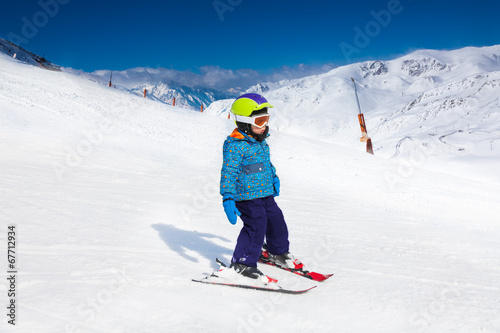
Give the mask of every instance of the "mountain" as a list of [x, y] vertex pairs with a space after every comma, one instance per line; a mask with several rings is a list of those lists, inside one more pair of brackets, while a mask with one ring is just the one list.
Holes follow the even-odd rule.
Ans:
[[46, 59], [30, 52], [21, 47], [14, 44], [4, 39], [0, 38], [0, 53], [3, 53], [20, 61], [29, 64], [50, 70], [60, 71], [60, 66], [56, 65], [52, 63]]
[[183, 85], [173, 81], [167, 82], [152, 82], [141, 84], [130, 89], [130, 92], [142, 95], [145, 88], [147, 90], [147, 94], [154, 100], [164, 103], [172, 104], [174, 97], [176, 101], [176, 105], [186, 108], [200, 110], [201, 105], [205, 108], [213, 102], [217, 100], [226, 99], [232, 95], [225, 94], [217, 90], [198, 86], [191, 87]]
[[172, 105], [175, 97], [175, 105], [199, 111], [202, 105], [206, 108], [210, 104], [218, 100], [237, 97], [233, 94], [225, 93], [211, 88], [179, 82], [170, 78], [173, 76], [182, 82], [183, 78], [179, 76], [172, 75], [170, 70], [162, 69], [156, 69], [139, 67], [122, 71], [115, 71], [103, 70], [87, 73], [70, 69], [64, 69], [74, 74], [81, 75], [104, 84], [108, 84], [111, 78], [112, 83], [115, 88], [126, 90], [135, 95], [143, 96], [145, 88], [147, 91], [147, 98], [167, 104]]
[[[324, 74], [272, 83], [264, 83], [251, 87], [246, 91], [261, 93], [268, 98], [274, 106], [270, 125], [272, 129], [308, 136], [312, 136], [364, 150], [364, 145], [359, 142], [360, 130], [356, 115], [358, 111], [351, 77], [357, 82], [361, 108], [365, 116], [368, 132], [374, 144], [375, 154], [386, 158], [397, 157], [408, 160], [412, 155], [419, 154], [428, 157], [443, 156], [468, 163], [470, 157], [493, 158], [498, 162], [500, 154], [500, 45], [480, 48], [471, 47], [450, 51], [420, 50], [390, 61], [367, 61], [337, 68]], [[225, 117], [230, 107], [231, 100], [214, 102], [205, 112]]]

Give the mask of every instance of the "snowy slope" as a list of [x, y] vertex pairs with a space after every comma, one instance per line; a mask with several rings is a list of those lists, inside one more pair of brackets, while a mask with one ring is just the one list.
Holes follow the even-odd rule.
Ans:
[[[358, 141], [360, 131], [356, 115], [358, 111], [350, 77], [357, 80], [361, 107], [366, 119], [369, 134], [373, 140], [375, 153], [386, 158], [396, 157], [407, 161], [414, 156], [420, 156], [425, 159], [426, 167], [435, 169], [445, 161], [457, 165], [457, 174], [473, 178], [483, 174], [500, 184], [497, 170], [500, 164], [500, 45], [481, 48], [468, 48], [451, 51], [422, 50], [391, 61], [369, 61], [337, 68], [325, 74], [307, 77], [301, 79], [262, 84], [252, 87], [247, 91], [262, 93], [276, 106], [273, 123], [274, 129], [338, 143], [363, 150], [365, 146]], [[212, 104], [205, 112], [225, 117], [231, 101], [219, 101]], [[470, 165], [479, 159], [491, 161], [493, 168], [480, 167], [470, 170]]]
[[[289, 223], [291, 250], [312, 269], [336, 275], [305, 295], [277, 295], [233, 288], [199, 285], [189, 280], [215, 270], [214, 257], [229, 260], [241, 224], [230, 226], [222, 210], [218, 186], [223, 140], [234, 127], [227, 119], [175, 108], [108, 88], [73, 75], [41, 70], [0, 55], [0, 182], [2, 223], [1, 248], [5, 251], [7, 225], [16, 224], [18, 232], [18, 319], [16, 327], [7, 324], [5, 313], [0, 325], [1, 332], [259, 332], [496, 332], [500, 330], [499, 246], [498, 186], [428, 171], [333, 143], [329, 138], [318, 139], [272, 129], [269, 140], [273, 161], [282, 181], [281, 195], [277, 199]], [[284, 285], [310, 286], [312, 282], [263, 266], [262, 271], [279, 278]], [[0, 279], [0, 301], [7, 304], [7, 279]]]
[[[147, 91], [147, 98], [167, 104], [172, 105], [175, 97], [175, 104], [184, 108], [200, 111], [203, 104], [204, 109], [214, 101], [234, 97], [233, 95], [221, 92], [215, 89], [200, 86], [186, 85], [168, 78], [174, 76], [181, 81], [183, 78], [181, 72], [166, 69], [138, 68], [134, 68], [128, 70], [113, 72], [112, 81], [113, 87], [122, 90], [126, 91], [138, 96], [143, 96], [145, 88]], [[61, 67], [52, 63], [43, 57], [32, 53], [4, 39], [0, 38], [0, 52], [19, 61], [51, 70], [60, 71], [60, 70], [92, 80], [108, 86], [111, 72], [107, 70], [96, 71], [92, 73], [88, 73], [70, 68]]]

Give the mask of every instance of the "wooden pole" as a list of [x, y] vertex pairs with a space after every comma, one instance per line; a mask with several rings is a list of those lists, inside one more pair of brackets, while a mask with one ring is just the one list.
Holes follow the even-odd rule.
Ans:
[[144, 89], [143, 96], [145, 99], [147, 95], [147, 89]]

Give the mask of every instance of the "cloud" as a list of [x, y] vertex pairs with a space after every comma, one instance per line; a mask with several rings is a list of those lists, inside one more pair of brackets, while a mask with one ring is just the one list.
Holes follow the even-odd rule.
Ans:
[[324, 73], [338, 66], [331, 64], [326, 64], [318, 66], [313, 66], [300, 64], [294, 67], [285, 66], [265, 71], [261, 71], [249, 69], [241, 69], [235, 70], [222, 68], [218, 66], [205, 66], [200, 69], [200, 78], [205, 86], [220, 90], [235, 89], [242, 92], [254, 84], [266, 82], [275, 82], [285, 80], [300, 78], [307, 76]]
[[[173, 81], [189, 87], [200, 86], [206, 87], [234, 94], [241, 93], [257, 83], [274, 82], [285, 80], [300, 78], [307, 76], [324, 73], [338, 66], [331, 64], [326, 64], [317, 66], [313, 66], [302, 64], [292, 67], [285, 66], [268, 70], [262, 71], [250, 69], [226, 69], [219, 66], [204, 66], [195, 71], [190, 70], [182, 71], [157, 67], [159, 68], [149, 68], [141, 67], [120, 71], [113, 72], [113, 83], [130, 88], [144, 83], [153, 82], [166, 82]], [[100, 70], [89, 74], [100, 78], [104, 82], [108, 82], [110, 74], [110, 70]]]

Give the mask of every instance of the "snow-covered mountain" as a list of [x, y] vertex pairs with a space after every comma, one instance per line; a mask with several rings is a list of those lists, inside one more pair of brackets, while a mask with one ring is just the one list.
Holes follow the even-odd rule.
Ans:
[[28, 51], [21, 47], [16, 45], [11, 42], [4, 39], [0, 38], [0, 53], [3, 53], [20, 61], [29, 64], [41, 67], [46, 69], [58, 71], [60, 70], [60, 66], [54, 64], [49, 61], [43, 57], [39, 56]]
[[[466, 161], [475, 156], [486, 158], [494, 157], [498, 164], [500, 156], [500, 45], [480, 48], [472, 47], [451, 51], [420, 50], [394, 60], [386, 61], [367, 61], [333, 69], [327, 73], [294, 80], [288, 80], [272, 83], [264, 83], [251, 87], [247, 92], [263, 93], [275, 106], [270, 126], [276, 129], [307, 136], [311, 135], [326, 140], [364, 149], [364, 145], [358, 141], [359, 127], [357, 115], [358, 111], [351, 76], [357, 83], [361, 107], [366, 119], [368, 133], [373, 139], [375, 154], [389, 158], [399, 156], [407, 159], [413, 155], [438, 156]], [[214, 102], [205, 112], [225, 117], [231, 104], [231, 100]]]
[[[124, 90], [142, 97], [145, 89], [147, 90], [147, 98], [167, 104], [172, 105], [175, 97], [175, 105], [194, 110], [200, 111], [202, 105], [205, 108], [213, 102], [219, 100], [231, 98], [236, 96], [213, 89], [197, 85], [184, 84], [169, 78], [170, 71], [162, 69], [156, 69], [140, 67], [121, 71], [117, 71], [101, 70], [90, 73], [86, 73], [68, 68], [64, 68], [65, 71], [85, 77], [107, 85], [111, 79], [113, 87]], [[182, 76], [177, 78], [182, 81]]]
[[165, 103], [172, 104], [174, 97], [176, 105], [189, 109], [200, 110], [201, 105], [205, 108], [215, 101], [223, 99], [227, 99], [230, 95], [221, 92], [217, 90], [199, 86], [195, 86], [191, 87], [183, 85], [173, 81], [167, 82], [153, 82], [141, 84], [130, 89], [130, 92], [142, 95], [145, 88], [147, 90], [147, 94], [153, 99]]

